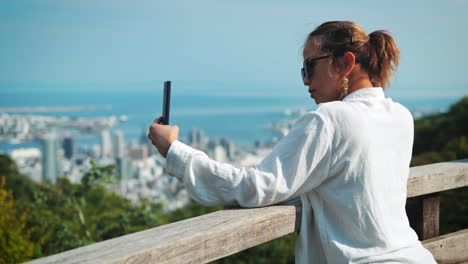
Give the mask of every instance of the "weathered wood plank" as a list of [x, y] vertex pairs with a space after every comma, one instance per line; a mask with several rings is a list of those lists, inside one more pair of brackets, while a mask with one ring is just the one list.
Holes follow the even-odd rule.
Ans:
[[296, 219], [294, 231], [296, 232], [300, 232], [302, 216], [302, 202], [300, 197], [297, 197], [292, 200], [289, 200], [285, 202], [280, 204], [281, 205], [291, 205], [295, 206], [296, 210]]
[[34, 264], [57, 263], [78, 263], [82, 264], [93, 263], [131, 264], [142, 263], [203, 263], [227, 256], [257, 245], [283, 236], [295, 231], [296, 219], [296, 213], [299, 208], [293, 205], [283, 205], [260, 208], [235, 210], [224, 210], [162, 226], [112, 239], [61, 253], [48, 257], [29, 262]]
[[462, 160], [448, 162], [436, 163], [428, 165], [413, 167], [410, 170], [407, 187], [407, 196], [412, 197], [461, 187], [468, 186], [468, 159]]
[[468, 262], [468, 229], [464, 229], [459, 231], [441, 236], [426, 240], [422, 241], [424, 247], [426, 247], [433, 255], [437, 262], [441, 264], [458, 263], [464, 263]]

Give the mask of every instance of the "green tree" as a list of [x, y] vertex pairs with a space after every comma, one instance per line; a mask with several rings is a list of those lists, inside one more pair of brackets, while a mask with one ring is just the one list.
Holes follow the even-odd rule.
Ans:
[[11, 191], [4, 188], [5, 184], [5, 177], [1, 177], [0, 182], [0, 264], [17, 263], [29, 260], [33, 256], [34, 244], [30, 240], [30, 236], [31, 230], [26, 229], [26, 220], [27, 216], [26, 212], [19, 214], [16, 209], [15, 202]]
[[[468, 158], [468, 96], [466, 96], [452, 106], [448, 112], [424, 117], [415, 121], [415, 136], [412, 161], [410, 166], [416, 166], [440, 162], [464, 159]], [[444, 234], [468, 228], [468, 187], [464, 187], [457, 189], [441, 192], [440, 219], [440, 233]]]
[[457, 159], [467, 158], [468, 148], [467, 138], [468, 136], [468, 96], [466, 96], [458, 102], [450, 107], [450, 110], [446, 113], [437, 114], [425, 117], [415, 121], [415, 134], [414, 138], [412, 166], [422, 165], [435, 162], [446, 161]]
[[[81, 184], [72, 183], [66, 178], [58, 178], [56, 183], [37, 184], [18, 172], [16, 165], [8, 156], [0, 155], [0, 172], [5, 174], [7, 178], [6, 186], [13, 194], [19, 212], [29, 212], [25, 218], [27, 230], [31, 230], [31, 239], [35, 246], [33, 258], [45, 256], [104, 240], [168, 223], [168, 216], [162, 212], [162, 204], [145, 202], [140, 205], [134, 205], [127, 199], [109, 191], [109, 186], [115, 185], [117, 173], [113, 165], [100, 167], [91, 162], [91, 169], [84, 176]], [[15, 184], [9, 184], [10, 180]]]

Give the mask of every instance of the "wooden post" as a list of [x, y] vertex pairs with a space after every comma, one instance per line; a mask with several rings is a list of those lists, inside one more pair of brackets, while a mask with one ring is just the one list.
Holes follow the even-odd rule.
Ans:
[[433, 193], [425, 195], [409, 198], [407, 199], [406, 210], [411, 227], [415, 230], [418, 235], [419, 240], [425, 240], [439, 235], [439, 213], [440, 197], [439, 193]]
[[299, 233], [301, 228], [302, 216], [302, 203], [298, 203], [297, 205], [296, 203], [296, 215], [295, 224], [294, 228], [296, 233]]

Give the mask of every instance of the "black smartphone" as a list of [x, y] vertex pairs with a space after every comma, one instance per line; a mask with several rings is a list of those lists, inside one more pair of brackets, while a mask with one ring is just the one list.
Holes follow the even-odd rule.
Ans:
[[163, 115], [162, 114], [163, 117], [162, 124], [167, 125], [169, 125], [169, 119], [170, 105], [171, 87], [171, 81], [166, 81], [164, 84], [163, 106], [163, 111], [162, 109]]

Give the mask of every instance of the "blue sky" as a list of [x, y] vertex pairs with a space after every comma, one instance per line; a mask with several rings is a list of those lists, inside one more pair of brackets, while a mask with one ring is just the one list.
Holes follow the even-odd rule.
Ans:
[[76, 89], [109, 90], [153, 89], [165, 80], [170, 80], [189, 93], [234, 94], [269, 94], [304, 95], [299, 70], [302, 64], [301, 47], [307, 34], [322, 22], [333, 20], [355, 20], [368, 32], [379, 29], [387, 29], [392, 33], [401, 51], [400, 66], [389, 91], [408, 96], [461, 96], [468, 93], [468, 58], [466, 46], [468, 42], [468, 0], [427, 1], [349, 1], [255, 0], [163, 0], [145, 1], [98, 0], [53, 1], [48, 0], [0, 0], [0, 90], [72, 90]]

